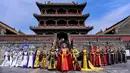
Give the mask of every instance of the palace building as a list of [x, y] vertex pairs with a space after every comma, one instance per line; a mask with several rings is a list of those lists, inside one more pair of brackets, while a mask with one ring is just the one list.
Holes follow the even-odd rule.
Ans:
[[0, 21], [0, 35], [24, 35], [24, 33], [23, 32], [19, 30], [20, 31], [16, 31], [15, 28], [13, 28], [4, 23]]
[[38, 7], [40, 11], [40, 14], [34, 14], [34, 16], [37, 20], [38, 22], [37, 26], [30, 26], [30, 29], [36, 33], [36, 35], [26, 35], [22, 32], [20, 31], [18, 32], [13, 28], [7, 25], [2, 22], [0, 22], [0, 62], [6, 47], [12, 47], [10, 46], [17, 47], [21, 44], [25, 44], [24, 43], [33, 45], [37, 47], [46, 46], [47, 46], [47, 50], [51, 50], [51, 46], [54, 46], [58, 43], [56, 42], [62, 40], [63, 38], [66, 42], [68, 46], [76, 45], [74, 46], [80, 51], [82, 50], [84, 46], [90, 46], [90, 44], [95, 45], [106, 44], [110, 45], [114, 44], [118, 44], [118, 45], [122, 44], [127, 48], [125, 49], [130, 49], [130, 35], [129, 31], [130, 31], [129, 27], [130, 23], [130, 16], [129, 16], [116, 24], [115, 24], [109, 28], [108, 28], [104, 31], [102, 31], [102, 30], [95, 35], [88, 35], [87, 33], [93, 29], [95, 27], [91, 26], [85, 25], [85, 21], [90, 15], [89, 13], [85, 14], [82, 14], [82, 12], [87, 3], [81, 3], [81, 4], [73, 2], [71, 3], [54, 3], [50, 2], [42, 3], [36, 2], [36, 4]]
[[34, 14], [34, 16], [38, 21], [38, 26], [31, 26], [30, 29], [36, 33], [38, 35], [53, 35], [57, 37], [58, 39], [65, 38], [63, 39], [68, 40], [68, 36], [72, 34], [81, 35], [86, 35], [89, 31], [93, 29], [93, 27], [91, 26], [85, 26], [85, 20], [89, 17], [89, 13], [85, 14], [82, 14], [82, 12], [84, 8], [87, 4], [87, 3], [78, 4], [73, 2], [71, 3], [53, 3], [49, 2], [45, 4], [36, 2], [37, 5], [41, 13], [42, 14]]
[[117, 23], [108, 28], [107, 27], [105, 31], [102, 31], [102, 30], [95, 34], [99, 35], [100, 33], [100, 35], [103, 34], [101, 35], [108, 34], [119, 34], [126, 35], [130, 34], [130, 14], [129, 16], [125, 18]]

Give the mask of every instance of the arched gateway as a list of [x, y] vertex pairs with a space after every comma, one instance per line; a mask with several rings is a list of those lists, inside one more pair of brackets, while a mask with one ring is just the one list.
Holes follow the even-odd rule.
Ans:
[[63, 32], [59, 32], [58, 34], [57, 32], [57, 38], [58, 40], [65, 39], [63, 40], [68, 40], [68, 36], [67, 33]]
[[[49, 35], [53, 35], [53, 36], [57, 37], [57, 40], [63, 39], [67, 41], [70, 41], [68, 37], [71, 35], [84, 35], [88, 33], [89, 31], [93, 29], [93, 27], [91, 26], [86, 26], [85, 28], [85, 24], [84, 21], [89, 17], [89, 13], [87, 14], [82, 14], [82, 12], [84, 8], [86, 5], [86, 3], [77, 4], [73, 3], [48, 3], [44, 4], [42, 3], [36, 2], [37, 6], [38, 6], [40, 11], [41, 11], [41, 12], [40, 16], [39, 14], [34, 14], [34, 17], [39, 21], [38, 26], [34, 27], [31, 26], [31, 28], [29, 28], [37, 34], [40, 35], [48, 35], [48, 31], [49, 33]], [[41, 21], [45, 22], [41, 24], [40, 21]], [[62, 5], [62, 9], [61, 7]], [[44, 13], [43, 11], [44, 9]]]

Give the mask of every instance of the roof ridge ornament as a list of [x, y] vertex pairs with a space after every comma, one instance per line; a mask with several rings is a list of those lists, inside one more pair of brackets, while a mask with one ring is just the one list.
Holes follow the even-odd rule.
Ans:
[[77, 4], [73, 1], [72, 2], [73, 4]]
[[47, 4], [51, 4], [51, 1], [48, 1]]

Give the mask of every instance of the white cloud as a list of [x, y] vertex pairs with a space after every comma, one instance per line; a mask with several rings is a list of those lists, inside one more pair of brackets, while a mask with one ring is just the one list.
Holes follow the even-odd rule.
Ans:
[[34, 25], [37, 26], [37, 20], [33, 17], [33, 13], [40, 13], [38, 8], [36, 4], [36, 1], [40, 2], [44, 2], [43, 3], [48, 1], [55, 2], [67, 2], [78, 1], [76, 0], [10, 0], [12, 1], [6, 0], [2, 0], [0, 3], [0, 9], [3, 11], [0, 11], [0, 21], [1, 21], [7, 24], [12, 27], [18, 29], [16, 30], [20, 30], [26, 33], [32, 33], [32, 31], [28, 28], [32, 25], [33, 27]]
[[118, 22], [129, 15], [130, 15], [130, 4], [127, 4], [127, 5], [120, 7], [111, 11], [106, 13], [105, 15], [104, 13], [104, 16], [98, 18], [100, 19], [90, 20], [89, 20], [85, 23], [90, 24], [93, 26], [94, 26], [94, 28], [91, 32], [90, 30], [90, 34], [94, 34], [100, 30], [101, 29], [105, 30], [105, 28], [107, 28]]
[[[80, 0], [9, 0], [11, 1], [7, 0], [2, 0], [0, 3], [0, 10], [1, 8], [0, 15], [0, 21], [1, 21], [18, 30], [20, 29], [21, 30], [26, 33], [32, 33], [32, 31], [28, 28], [32, 25], [33, 27], [33, 25], [37, 26], [37, 20], [33, 17], [33, 13], [39, 13], [39, 10], [35, 3], [36, 1], [40, 2], [44, 2], [43, 3], [48, 1], [55, 2], [71, 2], [73, 1], [78, 2], [76, 1], [80, 2]], [[129, 11], [130, 13], [130, 4], [124, 6], [109, 12], [102, 17], [98, 17], [100, 18], [95, 20], [91, 19], [87, 20], [87, 23], [95, 27], [95, 29], [89, 33], [94, 33], [100, 30], [101, 29], [106, 29], [104, 28], [108, 27], [117, 22], [125, 17], [130, 14]], [[92, 0], [83, 0], [85, 1], [89, 1], [89, 2], [91, 1], [92, 3]], [[95, 7], [94, 4], [93, 6]], [[111, 4], [110, 5], [111, 7]]]
[[33, 23], [35, 22], [32, 22], [36, 20], [35, 19], [33, 16], [33, 13], [37, 12], [38, 14], [38, 9], [35, 3], [35, 1], [25, 0], [13, 0], [9, 2], [8, 0], [3, 0], [2, 5], [0, 5], [1, 8], [0, 9], [5, 13], [1, 13], [0, 11], [0, 16], [3, 16], [1, 17], [0, 17], [0, 21], [1, 21], [7, 24], [12, 27], [17, 29], [18, 31], [19, 29], [26, 33], [26, 30], [30, 30], [29, 27], [30, 25], [34, 25]]
[[[91, 3], [94, 5], [91, 5], [91, 7], [96, 8], [108, 7], [113, 8], [114, 7], [118, 7], [129, 2], [130, 2], [129, 0], [97, 0], [99, 1], [94, 3], [94, 0], [91, 0]], [[87, 2], [90, 2], [90, 0], [87, 0]]]

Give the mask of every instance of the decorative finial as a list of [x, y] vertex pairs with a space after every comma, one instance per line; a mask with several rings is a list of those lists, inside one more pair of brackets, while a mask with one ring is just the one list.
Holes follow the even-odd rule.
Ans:
[[50, 4], [51, 2], [49, 0], [47, 4]]
[[72, 1], [73, 4], [76, 4], [74, 3], [76, 2]]

